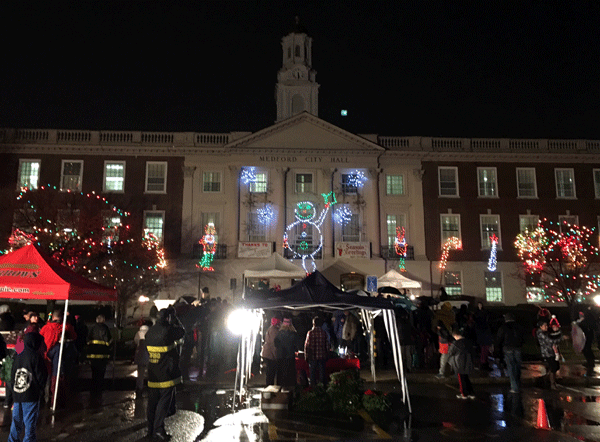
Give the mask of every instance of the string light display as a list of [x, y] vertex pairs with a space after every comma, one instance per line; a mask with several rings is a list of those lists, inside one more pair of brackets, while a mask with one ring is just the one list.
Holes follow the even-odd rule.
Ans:
[[359, 188], [363, 187], [363, 186], [367, 179], [365, 175], [362, 171], [358, 170], [354, 170], [348, 175], [347, 179], [346, 184], [353, 187]]
[[205, 233], [203, 237], [199, 242], [203, 247], [203, 256], [200, 262], [197, 266], [201, 268], [204, 271], [214, 271], [212, 264], [216, 250], [217, 243], [215, 237], [216, 231], [215, 227], [213, 223], [210, 223], [205, 226]]
[[396, 237], [394, 241], [395, 249], [397, 255], [399, 255], [399, 270], [406, 273], [405, 262], [407, 247], [405, 235], [405, 227], [396, 227]]
[[336, 209], [333, 214], [333, 218], [336, 223], [343, 226], [344, 225], [351, 221], [352, 217], [352, 212], [350, 208], [344, 205]]
[[494, 233], [490, 238], [491, 245], [490, 256], [489, 260], [488, 261], [488, 270], [492, 272], [496, 270], [497, 266], [497, 252], [498, 238]]
[[276, 220], [277, 216], [273, 207], [271, 204], [265, 204], [265, 206], [261, 208], [257, 209], [258, 220], [261, 224], [266, 225], [273, 225]]
[[255, 167], [245, 167], [241, 169], [241, 174], [240, 178], [242, 182], [246, 185], [253, 183], [257, 181], [257, 177], [255, 171]]
[[36, 244], [60, 263], [100, 284], [117, 289], [118, 297], [118, 307], [121, 312], [129, 300], [136, 299], [140, 291], [147, 291], [157, 287], [161, 278], [161, 272], [167, 265], [164, 249], [159, 238], [153, 233], [147, 230], [133, 232], [129, 225], [130, 214], [112, 205], [103, 197], [95, 192], [87, 193], [63, 190], [49, 184], [34, 190], [22, 188], [17, 196], [16, 222], [20, 228], [14, 229], [8, 241], [9, 252], [31, 243]]
[[450, 250], [458, 250], [462, 249], [462, 243], [459, 238], [455, 237], [449, 237], [444, 244], [442, 248], [442, 253], [439, 265], [439, 267], [442, 271], [445, 270], [449, 256]]
[[599, 252], [595, 242], [594, 228], [589, 228], [566, 223], [554, 223], [545, 219], [538, 223], [538, 227], [531, 232], [527, 231], [517, 236], [515, 243], [518, 255], [525, 267], [525, 272], [538, 277], [530, 279], [532, 285], [539, 284], [542, 300], [549, 302], [565, 302], [570, 305], [584, 301], [598, 290], [599, 285], [598, 276], [591, 273], [592, 265], [599, 263]]
[[[315, 257], [322, 250], [323, 244], [323, 236], [320, 228], [331, 206], [338, 203], [334, 192], [321, 195], [324, 199], [324, 208], [315, 221], [316, 211], [315, 207], [312, 202], [306, 201], [297, 203], [295, 210], [295, 221], [287, 226], [283, 238], [283, 247], [291, 251], [293, 258], [301, 258], [303, 267], [307, 274], [314, 272], [316, 270]], [[289, 245], [289, 238], [290, 234], [295, 238], [295, 244]], [[314, 238], [318, 236], [318, 242], [315, 246]], [[310, 261], [307, 265], [307, 259]]]

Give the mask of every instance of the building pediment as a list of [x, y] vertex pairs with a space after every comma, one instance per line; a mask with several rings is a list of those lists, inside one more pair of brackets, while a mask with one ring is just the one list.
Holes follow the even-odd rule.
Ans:
[[258, 149], [288, 149], [296, 151], [362, 151], [383, 152], [384, 148], [362, 137], [349, 132], [325, 121], [306, 112], [303, 112], [288, 119], [279, 122], [271, 126], [236, 140], [225, 146], [233, 150]]

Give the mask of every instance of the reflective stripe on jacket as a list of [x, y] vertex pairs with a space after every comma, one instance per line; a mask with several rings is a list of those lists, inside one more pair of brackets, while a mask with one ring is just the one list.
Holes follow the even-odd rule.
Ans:
[[111, 336], [110, 329], [103, 323], [95, 323], [90, 329], [88, 333], [87, 350], [87, 358], [93, 360], [99, 360], [110, 359], [110, 346], [112, 337]]
[[185, 332], [183, 328], [177, 327], [164, 323], [157, 323], [148, 330], [145, 336], [145, 341], [149, 356], [148, 371], [148, 388], [168, 388], [176, 385], [182, 383], [182, 378], [179, 363], [179, 350], [178, 346], [184, 336]]

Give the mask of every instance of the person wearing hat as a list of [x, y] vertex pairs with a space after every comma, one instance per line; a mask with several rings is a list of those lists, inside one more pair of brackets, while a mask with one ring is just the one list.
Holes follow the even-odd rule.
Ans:
[[279, 331], [281, 320], [279, 317], [275, 316], [271, 318], [271, 325], [268, 329], [265, 335], [265, 340], [261, 350], [261, 356], [265, 363], [266, 385], [274, 385], [277, 368], [277, 363], [275, 343], [275, 339]]
[[182, 383], [182, 377], [179, 362], [179, 348], [186, 331], [181, 327], [173, 325], [176, 320], [174, 309], [163, 309], [158, 312], [157, 322], [146, 332], [145, 339], [149, 357], [148, 368], [148, 404], [147, 409], [148, 431], [148, 437], [163, 441], [171, 439], [164, 427], [164, 420], [175, 413], [175, 400], [176, 386]]
[[498, 351], [503, 351], [511, 388], [509, 393], [519, 393], [521, 380], [521, 351], [524, 341], [525, 334], [523, 328], [516, 321], [514, 314], [507, 312], [504, 316], [505, 323], [499, 328], [496, 340], [496, 347]]

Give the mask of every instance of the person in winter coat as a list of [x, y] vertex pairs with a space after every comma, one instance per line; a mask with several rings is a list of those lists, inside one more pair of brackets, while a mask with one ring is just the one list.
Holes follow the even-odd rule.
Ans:
[[477, 309], [473, 315], [474, 324], [475, 328], [476, 342], [480, 350], [480, 357], [479, 361], [481, 370], [489, 370], [490, 368], [489, 362], [490, 348], [493, 344], [493, 340], [489, 317], [489, 312], [484, 307], [482, 302], [478, 302]]
[[437, 326], [440, 320], [442, 321], [446, 329], [450, 332], [453, 328], [453, 327], [456, 322], [455, 315], [452, 309], [450, 302], [444, 302], [439, 309], [435, 312], [434, 317], [434, 322], [436, 329], [433, 331], [437, 333]]
[[595, 358], [592, 346], [596, 327], [595, 320], [592, 311], [589, 309], [579, 313], [580, 317], [577, 323], [585, 335], [585, 344], [582, 350], [582, 353], [586, 360], [585, 367], [586, 365], [586, 376], [592, 376], [595, 365]]
[[317, 381], [325, 386], [327, 385], [326, 362], [328, 358], [329, 348], [328, 336], [322, 328], [323, 319], [316, 316], [313, 320], [313, 327], [307, 334], [304, 346], [305, 358], [309, 364], [310, 380], [310, 385], [313, 387], [317, 385]]
[[294, 387], [296, 383], [295, 353], [298, 348], [298, 339], [296, 330], [293, 325], [291, 318], [284, 318], [277, 335], [274, 341], [276, 350], [277, 362], [277, 376], [278, 384], [284, 387]]
[[438, 374], [436, 376], [437, 378], [442, 379], [446, 377], [445, 370], [447, 364], [449, 359], [449, 347], [453, 340], [453, 338], [442, 320], [438, 320], [437, 326], [438, 342], [439, 349], [440, 355], [440, 365]]
[[271, 320], [271, 325], [268, 329], [265, 335], [265, 340], [261, 350], [261, 356], [265, 362], [266, 385], [275, 385], [275, 378], [277, 371], [277, 361], [275, 343], [275, 339], [279, 331], [281, 320], [277, 317], [273, 317]]
[[20, 434], [24, 432], [24, 441], [35, 441], [37, 424], [39, 414], [40, 400], [46, 384], [47, 372], [43, 357], [39, 349], [44, 341], [41, 335], [35, 331], [24, 335], [24, 350], [16, 356], [12, 368], [12, 382], [14, 406], [12, 414], [12, 420], [8, 442], [21, 442]]
[[89, 330], [87, 344], [87, 357], [91, 364], [92, 376], [91, 396], [98, 398], [102, 393], [105, 374], [107, 365], [110, 358], [110, 347], [112, 338], [110, 330], [106, 324], [104, 315], [97, 315], [96, 322]]
[[166, 432], [164, 426], [164, 419], [176, 413], [175, 402], [176, 385], [183, 383], [179, 362], [179, 346], [183, 341], [185, 330], [181, 327], [174, 325], [177, 319], [172, 308], [170, 309], [163, 309], [159, 311], [156, 324], [149, 328], [145, 335], [146, 345], [149, 354], [148, 375], [148, 386], [149, 390], [147, 410], [148, 430], [148, 438], [155, 438], [159, 440], [170, 440], [170, 436]]
[[146, 372], [149, 361], [149, 355], [146, 347], [145, 336], [153, 322], [149, 321], [144, 321], [140, 327], [134, 338], [134, 343], [136, 347], [134, 358], [134, 362], [137, 366], [136, 391], [141, 392], [144, 388], [144, 381], [146, 376]]
[[58, 372], [58, 363], [60, 356], [60, 340], [62, 335], [63, 325], [63, 310], [55, 310], [52, 315], [52, 320], [48, 322], [41, 328], [40, 333], [44, 339], [46, 347], [46, 353], [45, 358], [47, 366], [48, 372], [52, 374], [50, 385], [50, 394], [53, 399], [55, 392], [57, 381], [59, 386], [57, 398], [59, 405], [65, 405], [70, 388], [71, 380], [66, 374], [71, 375], [73, 354], [76, 360], [77, 355], [74, 341], [77, 337], [74, 327], [66, 322], [65, 331], [65, 340], [63, 348], [63, 357], [60, 374]]
[[540, 320], [538, 323], [538, 327], [536, 332], [536, 336], [539, 342], [542, 359], [544, 360], [548, 369], [548, 377], [550, 381], [550, 388], [554, 390], [556, 389], [556, 374], [560, 368], [559, 363], [559, 354], [555, 349], [558, 345], [562, 337], [562, 336], [552, 338], [549, 334], [549, 327], [547, 322]]
[[521, 366], [522, 359], [521, 352], [524, 341], [524, 330], [516, 321], [515, 316], [511, 313], [506, 313], [504, 316], [505, 323], [499, 328], [496, 343], [496, 349], [503, 352], [511, 387], [510, 393], [516, 393], [520, 392]]
[[347, 310], [344, 311], [345, 316], [345, 320], [344, 325], [342, 331], [342, 335], [343, 345], [355, 353], [357, 353], [357, 347], [356, 343], [357, 339], [357, 334], [360, 327], [359, 321], [355, 315], [351, 312]]
[[464, 337], [464, 331], [458, 327], [453, 330], [453, 337], [455, 340], [449, 348], [449, 358], [450, 364], [457, 376], [459, 381], [460, 393], [456, 398], [463, 399], [475, 399], [474, 391], [469, 376], [473, 370], [473, 361], [474, 343], [469, 339]]

